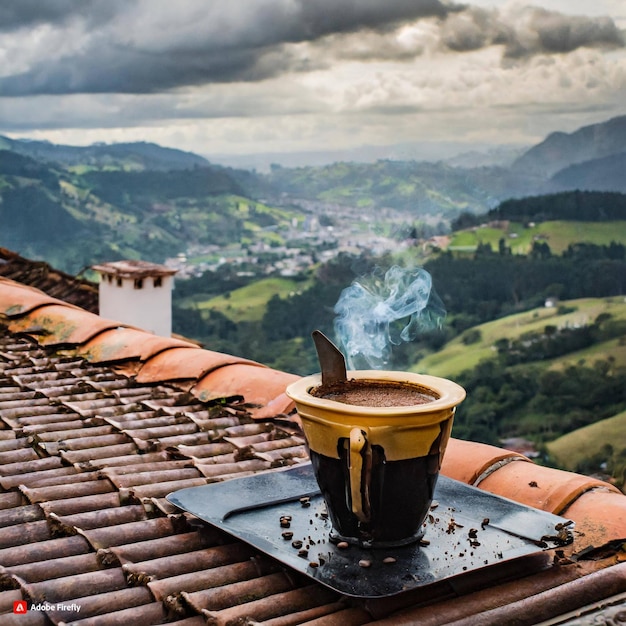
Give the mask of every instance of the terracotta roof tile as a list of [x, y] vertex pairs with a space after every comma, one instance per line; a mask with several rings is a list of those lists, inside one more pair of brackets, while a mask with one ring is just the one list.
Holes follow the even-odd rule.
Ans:
[[513, 461], [531, 461], [526, 457], [517, 453], [484, 444], [476, 445], [475, 443], [452, 438], [449, 443], [444, 456], [441, 472], [449, 477], [474, 486], [489, 473]]
[[[618, 540], [626, 537], [626, 498], [611, 486], [585, 477], [538, 466], [521, 455], [482, 444], [450, 440], [442, 471], [454, 478], [546, 510], [560, 510], [576, 522], [573, 545], [518, 562], [506, 570], [476, 572], [474, 578], [430, 588], [427, 595], [406, 594], [376, 601], [347, 600], [170, 505], [163, 497], [177, 488], [225, 480], [300, 462], [306, 458], [306, 447], [284, 387], [298, 377], [234, 357], [204, 350], [134, 329], [109, 327], [96, 316], [59, 303], [22, 286], [0, 279], [0, 311], [4, 310], [5, 330], [0, 312], [0, 582], [17, 588], [0, 592], [0, 623], [12, 623], [12, 601], [44, 597], [70, 599], [81, 604], [80, 615], [66, 611], [29, 614], [36, 623], [71, 621], [78, 624], [173, 623], [180, 626], [240, 622], [277, 626], [296, 623], [356, 625], [387, 617], [391, 623], [445, 623], [493, 613], [500, 619], [521, 602], [530, 620], [535, 607], [545, 617], [544, 594], [560, 586], [581, 581], [568, 602], [577, 603], [586, 589], [596, 599], [603, 596], [591, 575], [605, 572], [604, 589], [616, 590], [617, 561], [624, 556]], [[54, 313], [47, 327], [41, 323], [46, 308]], [[552, 602], [552, 615], [559, 615], [561, 604]], [[509, 575], [515, 580], [503, 583], [498, 577]]]
[[272, 418], [281, 415], [286, 415], [295, 411], [295, 402], [284, 393], [282, 393], [268, 401], [265, 405], [251, 408], [251, 413], [254, 418], [260, 420]]
[[117, 559], [123, 564], [140, 563], [177, 555], [186, 555], [202, 549], [214, 547], [216, 544], [220, 545], [225, 542], [223, 533], [207, 528], [202, 528], [198, 530], [171, 534], [147, 541], [128, 542], [118, 546], [114, 546], [107, 549]]
[[75, 474], [79, 471], [73, 467], [59, 467], [54, 469], [38, 471], [27, 473], [20, 473], [0, 478], [0, 485], [4, 490], [9, 490], [20, 485], [31, 486], [35, 486], [41, 482], [46, 480], [50, 477], [61, 477]]
[[166, 580], [178, 576], [240, 562], [249, 561], [254, 555], [252, 548], [241, 542], [234, 542], [193, 551], [170, 555], [154, 559], [132, 563], [128, 563], [123, 566], [124, 571], [138, 581], [146, 577], [154, 577]]
[[67, 344], [80, 344], [84, 343], [102, 331], [118, 327], [120, 323], [102, 318], [66, 304], [45, 304], [23, 316], [13, 318], [9, 320], [9, 331], [16, 333], [22, 333], [36, 336], [40, 344], [44, 346], [53, 346]]
[[532, 463], [510, 463], [493, 472], [481, 481], [479, 485], [482, 489], [504, 496], [533, 507], [560, 514], [583, 493], [597, 487], [620, 493], [618, 489], [602, 481], [570, 472], [545, 467]]
[[[153, 604], [153, 599], [149, 591], [141, 586], [131, 588], [123, 588], [107, 592], [103, 591], [97, 594], [78, 597], [72, 595], [72, 601], [81, 606], [80, 614], [82, 623], [90, 623], [85, 619], [97, 616], [111, 614], [118, 611], [124, 611], [129, 608], [142, 606], [149, 607]], [[62, 610], [51, 613], [57, 624], [66, 623], [76, 624], [76, 612], [71, 610]], [[92, 591], [98, 588], [92, 584], [86, 587]]]
[[297, 589], [275, 593], [267, 597], [251, 601], [241, 605], [236, 605], [217, 611], [207, 610], [203, 611], [209, 622], [228, 624], [240, 621], [252, 614], [258, 620], [266, 620], [283, 616], [287, 611], [290, 616], [294, 613], [304, 612], [313, 608], [320, 607], [337, 600], [338, 594], [319, 586], [310, 585]]
[[264, 567], [264, 575], [258, 576], [258, 569], [253, 573], [251, 569], [248, 570], [248, 576], [236, 574], [233, 567], [227, 571], [215, 573], [215, 582], [208, 585], [203, 591], [187, 592], [182, 591], [181, 595], [185, 603], [201, 614], [205, 611], [215, 612], [237, 605], [274, 595], [294, 588], [294, 582], [272, 562], [266, 560], [258, 564]]
[[265, 367], [261, 368], [244, 363], [222, 367], [201, 378], [192, 389], [192, 393], [205, 402], [221, 398], [230, 398], [240, 396], [248, 403], [262, 405], [266, 405], [282, 394], [288, 384], [298, 379], [297, 376]]
[[83, 537], [77, 536], [56, 538], [39, 542], [31, 542], [27, 544], [15, 544], [0, 550], [0, 561], [4, 567], [10, 567], [16, 565], [21, 565], [26, 563], [47, 562], [56, 559], [88, 553], [90, 549], [88, 542]]
[[53, 303], [65, 306], [71, 306], [61, 300], [57, 300], [37, 289], [31, 288], [0, 276], [0, 313], [10, 318], [15, 317], [22, 316], [32, 311], [41, 306], [48, 305]]
[[623, 495], [612, 490], [608, 490], [604, 487], [600, 487], [585, 492], [576, 499], [563, 511], [563, 515], [574, 520], [576, 524], [574, 532], [589, 546], [599, 547], [612, 540], [626, 539], [626, 508]]
[[[341, 603], [335, 603], [321, 608], [336, 608], [336, 611], [325, 611], [322, 616], [307, 622], [307, 626], [359, 626], [372, 623], [372, 616], [366, 609], [354, 607], [350, 608], [344, 608]], [[270, 626], [272, 623], [271, 619], [264, 623]]]
[[83, 463], [100, 459], [104, 459], [137, 453], [139, 452], [136, 444], [131, 442], [114, 445], [100, 446], [78, 450], [61, 450], [59, 454], [62, 460], [71, 464]]
[[[378, 626], [410, 626], [417, 624], [428, 626], [439, 626], [452, 624], [470, 626], [477, 623], [492, 626], [520, 623], [521, 618], [525, 624], [537, 624], [547, 619], [548, 612], [543, 605], [539, 612], [534, 610], [532, 604], [542, 597], [551, 603], [553, 616], [561, 615], [558, 594], [567, 595], [573, 591], [569, 584], [593, 575], [606, 567], [596, 562], [581, 562], [571, 568], [565, 567], [550, 568], [533, 575], [509, 581], [504, 581], [496, 587], [476, 591], [470, 594], [449, 598], [437, 605], [438, 611], [433, 611], [431, 606], [412, 607], [396, 612], [393, 616], [373, 622]], [[497, 614], [498, 609], [506, 610], [511, 606], [515, 606], [518, 613], [506, 616]], [[517, 603], [529, 599], [524, 611]], [[585, 602], [579, 598], [579, 606], [583, 606]], [[611, 596], [609, 589], [604, 597]], [[480, 621], [476, 621], [479, 613]]]
[[23, 286], [28, 285], [47, 294], [53, 298], [79, 306], [84, 309], [93, 312], [98, 312], [98, 286], [93, 282], [76, 277], [55, 269], [45, 262], [35, 261], [22, 257], [16, 253], [0, 246], [0, 279], [6, 282], [15, 281]]
[[94, 571], [101, 569], [101, 565], [98, 559], [97, 554], [93, 552], [78, 554], [54, 559], [51, 561], [41, 561], [25, 564], [21, 563], [6, 567], [3, 573], [13, 576], [17, 576], [28, 583], [33, 583], [45, 581], [51, 578], [57, 578], [81, 574]]
[[[123, 608], [117, 611], [109, 611], [95, 615], [85, 619], [76, 620], [76, 616], [71, 614], [69, 616], [72, 626], [102, 626], [105, 624], [117, 625], [130, 624], [149, 624], [152, 626], [157, 626], [161, 624], [171, 624], [167, 611], [162, 602], [153, 602], [142, 604], [129, 608]], [[121, 606], [126, 606], [127, 599], [123, 598], [124, 602], [120, 602]]]
[[161, 353], [146, 360], [137, 375], [137, 382], [142, 383], [150, 383], [180, 380], [198, 380], [208, 373], [219, 368], [237, 363], [244, 363], [258, 367], [265, 367], [248, 360], [197, 348], [190, 349], [186, 348], [173, 348], [165, 353]]
[[84, 358], [91, 363], [110, 363], [132, 359], [144, 362], [165, 350], [173, 348], [198, 348], [195, 344], [183, 340], [147, 334], [146, 332], [136, 329], [118, 326], [118, 327], [102, 332], [76, 350], [76, 354]]

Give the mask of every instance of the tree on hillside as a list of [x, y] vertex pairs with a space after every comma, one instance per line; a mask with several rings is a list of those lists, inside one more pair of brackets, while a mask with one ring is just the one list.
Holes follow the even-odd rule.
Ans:
[[487, 220], [506, 220], [525, 223], [555, 220], [588, 221], [603, 221], [626, 220], [626, 194], [614, 192], [580, 191], [569, 191], [560, 193], [506, 200], [497, 207], [487, 213]]

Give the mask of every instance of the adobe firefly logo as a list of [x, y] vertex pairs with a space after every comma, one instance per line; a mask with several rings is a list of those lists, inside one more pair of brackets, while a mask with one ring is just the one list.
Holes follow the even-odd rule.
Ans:
[[26, 614], [28, 611], [28, 605], [26, 601], [24, 600], [17, 600], [13, 602], [13, 613], [16, 614]]

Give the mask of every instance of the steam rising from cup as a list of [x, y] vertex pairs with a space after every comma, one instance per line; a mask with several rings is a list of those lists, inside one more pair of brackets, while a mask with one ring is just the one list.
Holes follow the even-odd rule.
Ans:
[[345, 356], [349, 369], [381, 369], [389, 367], [393, 345], [414, 340], [420, 334], [440, 327], [446, 313], [441, 301], [433, 290], [431, 275], [424, 269], [393, 266], [382, 275], [380, 271], [369, 277], [356, 280], [342, 292], [334, 310], [337, 315], [334, 326], [339, 346]]

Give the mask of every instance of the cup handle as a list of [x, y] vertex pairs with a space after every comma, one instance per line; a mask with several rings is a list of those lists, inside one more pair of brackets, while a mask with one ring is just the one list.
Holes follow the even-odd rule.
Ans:
[[362, 492], [363, 470], [363, 451], [368, 444], [365, 432], [356, 427], [350, 430], [349, 463], [351, 505], [352, 511], [361, 522], [365, 522], [369, 521], [369, 516], [365, 511]]

